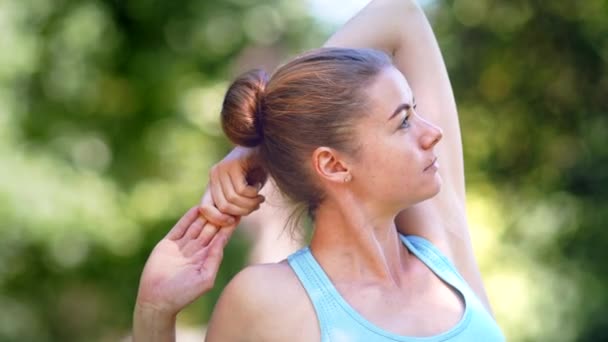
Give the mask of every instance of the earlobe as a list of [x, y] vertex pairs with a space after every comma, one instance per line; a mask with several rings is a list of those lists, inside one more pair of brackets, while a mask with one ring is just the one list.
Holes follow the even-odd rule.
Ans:
[[316, 173], [322, 180], [338, 183], [345, 183], [351, 180], [352, 177], [349, 170], [347, 163], [342, 159], [337, 151], [327, 147], [318, 147], [313, 153], [313, 166]]

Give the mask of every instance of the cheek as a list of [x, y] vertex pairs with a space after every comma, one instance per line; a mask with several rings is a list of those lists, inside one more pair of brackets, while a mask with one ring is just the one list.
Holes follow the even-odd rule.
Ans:
[[385, 183], [405, 185], [409, 179], [417, 179], [418, 163], [415, 148], [415, 142], [411, 141], [411, 136], [407, 135], [402, 135], [382, 136], [369, 134], [363, 138], [366, 144], [362, 145], [359, 156], [359, 174], [364, 175], [368, 181], [373, 182], [380, 186]]
[[392, 147], [385, 152], [383, 156], [383, 160], [381, 165], [385, 165], [387, 169], [392, 170], [389, 172], [396, 172], [405, 175], [409, 175], [416, 170], [418, 162], [417, 161], [417, 156], [413, 147], [410, 141], [406, 139], [403, 139], [394, 143]]
[[369, 179], [379, 183], [383, 183], [405, 185], [411, 180], [417, 178], [416, 171], [417, 162], [411, 150], [402, 145], [398, 148], [390, 148], [378, 149], [373, 153], [368, 154], [364, 167], [368, 167], [365, 172], [371, 173]]

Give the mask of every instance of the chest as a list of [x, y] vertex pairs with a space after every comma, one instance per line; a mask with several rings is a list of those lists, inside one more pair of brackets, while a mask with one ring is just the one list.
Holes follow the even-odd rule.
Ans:
[[[459, 292], [440, 279], [429, 270], [429, 274], [424, 274], [399, 289], [392, 290], [373, 285], [351, 284], [335, 284], [338, 291], [343, 300], [342, 304], [348, 307], [364, 320], [381, 329], [398, 335], [413, 336], [430, 336], [439, 334], [449, 330], [457, 324], [463, 316], [465, 307], [464, 301]], [[306, 293], [302, 290], [301, 297], [291, 303], [289, 313], [281, 317], [276, 317], [275, 323], [272, 329], [265, 329], [263, 341], [321, 341], [321, 331], [315, 310]], [[335, 314], [351, 317], [344, 311]]]
[[399, 288], [388, 289], [377, 286], [336, 286], [345, 301], [360, 318], [383, 330], [399, 335], [423, 337], [436, 335], [447, 331], [456, 326], [463, 316], [465, 309], [464, 299], [459, 292], [450, 285], [438, 278], [432, 274]]

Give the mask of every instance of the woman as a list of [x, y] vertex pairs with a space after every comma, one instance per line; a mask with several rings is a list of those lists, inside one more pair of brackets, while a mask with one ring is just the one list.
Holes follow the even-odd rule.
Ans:
[[314, 230], [310, 246], [297, 252], [281, 263], [247, 267], [226, 286], [215, 308], [206, 336], [209, 341], [498, 341], [505, 340], [494, 320], [472, 249], [466, 218], [463, 162], [458, 118], [449, 80], [435, 37], [420, 7], [412, 0], [374, 0], [326, 42], [326, 48], [305, 53], [278, 69], [268, 81], [260, 70], [242, 75], [228, 90], [221, 115], [225, 133], [239, 146], [213, 168], [198, 219], [197, 207], [190, 210], [153, 251], [142, 275], [135, 315], [134, 338], [141, 341], [172, 340], [176, 313], [211, 287], [221, 258], [221, 252], [240, 217], [256, 209], [263, 201], [246, 170], [265, 170], [285, 196], [313, 216]]

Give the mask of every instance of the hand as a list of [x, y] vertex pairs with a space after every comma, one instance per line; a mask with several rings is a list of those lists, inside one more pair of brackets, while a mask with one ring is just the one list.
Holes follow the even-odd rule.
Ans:
[[151, 309], [168, 317], [174, 316], [185, 307], [213, 287], [219, 266], [223, 257], [223, 250], [227, 242], [234, 231], [236, 225], [218, 228], [207, 222], [199, 216], [198, 207], [193, 207], [185, 214], [169, 232], [155, 247], [148, 258], [141, 277], [137, 301], [137, 306]]
[[257, 194], [266, 180], [266, 172], [256, 163], [253, 149], [238, 147], [228, 154], [224, 159], [212, 167], [209, 176], [209, 185], [201, 200], [200, 211], [201, 215], [210, 222], [218, 226], [234, 224], [241, 216], [245, 216], [258, 209], [261, 203], [265, 200], [264, 196]]

